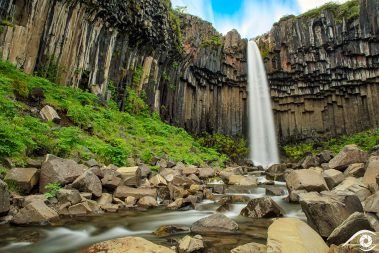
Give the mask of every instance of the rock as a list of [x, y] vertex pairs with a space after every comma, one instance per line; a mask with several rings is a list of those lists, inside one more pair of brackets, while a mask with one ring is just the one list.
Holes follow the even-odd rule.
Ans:
[[82, 253], [102, 252], [113, 253], [138, 253], [142, 252], [151, 253], [174, 253], [176, 252], [166, 247], [155, 244], [142, 238], [136, 237], [125, 237], [106, 241], [98, 243], [93, 245], [87, 249], [79, 252]]
[[162, 170], [158, 173], [162, 176], [169, 182], [171, 182], [174, 178], [176, 176], [180, 176], [181, 174], [182, 173], [178, 170], [172, 169], [167, 169], [167, 168]]
[[316, 157], [312, 155], [309, 155], [305, 157], [301, 162], [301, 167], [305, 169], [307, 169], [312, 167], [316, 167], [320, 165], [319, 159]]
[[190, 174], [187, 178], [193, 182], [194, 183], [201, 184], [202, 182], [202, 180], [195, 174]]
[[363, 178], [363, 182], [368, 185], [371, 184], [376, 184], [376, 177], [378, 177], [379, 175], [379, 156], [373, 156], [372, 158], [371, 156], [368, 162], [367, 168]]
[[178, 198], [183, 198], [187, 197], [189, 193], [188, 192], [186, 189], [185, 191], [183, 187], [176, 186], [171, 184], [168, 186], [170, 194], [170, 198], [174, 200]]
[[197, 252], [200, 250], [204, 249], [204, 244], [202, 240], [200, 239], [194, 238], [190, 236], [187, 235], [179, 241], [178, 249], [179, 253], [186, 253]]
[[365, 165], [364, 163], [355, 163], [350, 165], [349, 165], [347, 169], [344, 171], [344, 175], [347, 177], [355, 177], [360, 178], [358, 177], [363, 177], [366, 170]]
[[161, 159], [155, 164], [161, 168], [159, 169], [163, 169], [168, 167], [167, 161], [165, 159]]
[[141, 167], [140, 165], [141, 178], [147, 178], [151, 173], [152, 172], [150, 168], [144, 165], [142, 165]]
[[285, 194], [285, 191], [282, 189], [278, 187], [269, 185], [265, 187], [266, 189], [266, 195], [276, 196], [280, 196]]
[[85, 216], [85, 215], [93, 213], [98, 210], [98, 206], [96, 202], [89, 200], [87, 200], [87, 201], [73, 205], [68, 208], [69, 214], [73, 216]]
[[106, 193], [102, 193], [101, 197], [97, 200], [98, 205], [102, 208], [107, 205], [112, 204], [113, 200], [113, 198], [112, 194]]
[[29, 196], [25, 196], [23, 200], [22, 207], [24, 207], [28, 205], [33, 202], [38, 201], [45, 202], [46, 198], [44, 195], [27, 195]]
[[330, 246], [330, 251], [329, 249], [328, 253], [362, 253], [362, 251], [359, 247], [358, 245], [351, 245], [349, 244], [345, 246], [337, 246], [333, 244], [333, 245]]
[[231, 185], [250, 186], [256, 186], [258, 185], [257, 178], [253, 176], [249, 176], [247, 177], [240, 175], [230, 175], [228, 183]]
[[259, 198], [250, 200], [246, 207], [241, 210], [240, 215], [251, 218], [270, 218], [283, 216], [283, 212], [285, 212], [269, 197], [261, 197], [263, 198]]
[[39, 178], [39, 173], [38, 169], [34, 168], [14, 168], [9, 171], [6, 176], [4, 180], [9, 181], [7, 180], [14, 182], [17, 186], [19, 190], [25, 193], [29, 193], [35, 185], [37, 185]]
[[323, 239], [310, 227], [304, 222], [300, 220], [292, 218], [281, 218], [274, 221], [272, 225], [268, 229], [267, 252], [294, 253], [327, 253], [329, 249]]
[[333, 156], [332, 152], [328, 150], [325, 150], [323, 151], [318, 154], [317, 155], [318, 161], [320, 164], [327, 163], [333, 158]]
[[59, 203], [63, 204], [66, 203], [70, 203], [70, 205], [75, 205], [82, 201], [80, 200], [82, 199], [79, 191], [75, 189], [59, 189], [59, 190], [57, 193], [57, 198], [59, 202]]
[[128, 196], [125, 200], [126, 207], [127, 206], [134, 206], [136, 204], [137, 200], [134, 196]]
[[53, 121], [57, 123], [61, 120], [61, 119], [58, 114], [54, 108], [48, 105], [47, 105], [43, 107], [40, 112], [40, 116], [41, 116], [43, 120], [48, 121]]
[[85, 160], [84, 164], [89, 167], [91, 168], [92, 167], [99, 166], [98, 162], [94, 159], [91, 159], [86, 161]]
[[285, 173], [287, 169], [287, 165], [285, 164], [275, 164], [271, 166], [266, 170], [266, 179], [268, 180], [281, 181], [285, 181]]
[[50, 208], [42, 201], [35, 201], [30, 203], [23, 208], [15, 215], [13, 221], [12, 219], [12, 223], [20, 225], [35, 224], [37, 225], [44, 224], [52, 222], [55, 222], [59, 220], [59, 216], [58, 215], [54, 210]]
[[224, 180], [229, 181], [229, 177], [233, 175], [243, 175], [244, 173], [242, 168], [240, 167], [229, 167], [224, 169], [219, 172], [220, 177]]
[[122, 179], [114, 175], [110, 174], [106, 174], [101, 180], [102, 186], [107, 189], [112, 190], [116, 189], [121, 183]]
[[141, 180], [141, 169], [137, 166], [133, 166], [135, 167], [122, 167], [117, 169], [117, 172], [120, 173], [122, 179], [123, 185], [130, 186], [136, 186], [136, 187], [140, 186]]
[[289, 191], [290, 192], [291, 192], [295, 190], [305, 190], [309, 192], [311, 191], [315, 191], [320, 192], [324, 190], [328, 190], [328, 187], [321, 173], [311, 169], [303, 169], [299, 170], [295, 170], [288, 174], [287, 173], [286, 180], [287, 187]]
[[160, 186], [167, 186], [167, 182], [164, 177], [163, 177], [159, 174], [158, 174], [154, 176], [149, 180], [151, 184], [153, 184], [155, 187]]
[[235, 248], [230, 251], [230, 253], [267, 253], [267, 249], [266, 245], [261, 244], [257, 243], [249, 243], [242, 245]]
[[229, 233], [236, 232], [238, 229], [238, 225], [236, 222], [222, 214], [214, 214], [207, 217], [201, 219], [192, 224], [191, 228], [191, 232], [200, 234], [216, 232], [214, 233]]
[[322, 174], [330, 190], [331, 189], [332, 189], [344, 180], [345, 177], [343, 173], [337, 170], [333, 169], [328, 169], [323, 172], [323, 174]]
[[186, 166], [186, 167], [182, 169], [182, 173], [187, 176], [193, 174], [199, 174], [199, 169], [193, 166]]
[[362, 230], [367, 230], [374, 231], [369, 221], [366, 216], [362, 213], [356, 212], [352, 214], [346, 219], [346, 220], [333, 230], [333, 231], [330, 235], [327, 240], [329, 244], [335, 244], [337, 245], [342, 244], [346, 242], [356, 233]]
[[110, 213], [116, 213], [120, 207], [118, 204], [114, 204], [108, 203], [109, 204], [102, 205], [101, 208], [102, 209], [107, 212]]
[[80, 193], [80, 195], [82, 199], [82, 201], [89, 200], [93, 199], [92, 198], [92, 193], [88, 193], [84, 192], [85, 193]]
[[175, 210], [180, 209], [182, 206], [183, 208], [184, 200], [183, 198], [177, 198], [177, 199], [168, 205], [167, 206], [168, 209]]
[[364, 203], [364, 210], [365, 212], [369, 212], [376, 213], [378, 216], [379, 218], [379, 192], [376, 192], [376, 193], [368, 197]]
[[48, 154], [46, 158], [41, 167], [40, 174], [39, 190], [42, 194], [46, 192], [45, 186], [51, 183], [58, 183], [64, 185], [71, 183], [78, 177], [83, 174], [87, 167], [79, 164], [72, 160], [68, 160], [64, 159]]
[[147, 208], [157, 207], [158, 205], [158, 204], [155, 198], [150, 196], [145, 196], [143, 197], [138, 200], [138, 204], [140, 207]]
[[187, 189], [193, 184], [195, 183], [190, 179], [184, 176], [175, 176], [172, 181], [171, 183], [176, 186], [178, 186], [183, 187]]
[[0, 179], [0, 214], [3, 214], [7, 213], [10, 209], [10, 194], [8, 190], [8, 186], [5, 182]]
[[328, 237], [337, 226], [338, 226], [345, 220], [354, 212], [362, 212], [363, 210], [361, 203], [358, 197], [354, 195], [330, 193], [326, 192], [321, 193], [310, 192], [312, 193], [306, 193], [300, 194], [300, 203], [303, 210], [307, 218], [308, 222], [320, 235], [324, 237]]
[[161, 226], [153, 232], [153, 234], [159, 237], [163, 237], [171, 235], [186, 233], [190, 233], [190, 228], [185, 226], [169, 225], [163, 225]]
[[214, 175], [216, 174], [214, 169], [210, 167], [206, 167], [202, 168], [199, 168], [199, 177], [202, 178], [208, 178], [216, 176]]
[[359, 149], [357, 145], [347, 145], [339, 152], [334, 158], [329, 161], [329, 168], [332, 169], [340, 170], [344, 170], [350, 165], [356, 163], [365, 163], [368, 158], [368, 154], [365, 152]]
[[170, 160], [168, 160], [167, 163], [167, 168], [171, 168], [177, 165], [176, 164], [174, 161]]
[[118, 198], [123, 199], [127, 198], [128, 196], [132, 196], [136, 198], [137, 199], [139, 199], [145, 196], [150, 196], [154, 198], [158, 197], [157, 196], [157, 192], [156, 189], [148, 188], [133, 188], [126, 186], [121, 186], [117, 187], [114, 193], [114, 197]]
[[353, 194], [359, 197], [359, 198], [361, 202], [365, 200], [371, 193], [367, 186], [362, 183], [361, 180], [353, 177], [348, 177], [341, 183], [336, 187], [333, 190], [333, 192], [348, 194]]
[[190, 193], [194, 194], [199, 191], [203, 191], [204, 187], [205, 186], [194, 184], [190, 186], [189, 191]]
[[86, 171], [73, 182], [71, 186], [83, 192], [91, 192], [94, 196], [99, 197], [101, 197], [102, 193], [102, 184], [99, 178], [91, 171]]

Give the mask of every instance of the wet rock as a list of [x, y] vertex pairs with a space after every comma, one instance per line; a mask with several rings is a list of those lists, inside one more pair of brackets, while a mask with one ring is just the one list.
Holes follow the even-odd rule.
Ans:
[[282, 181], [284, 182], [285, 180], [285, 173], [287, 169], [287, 165], [285, 164], [275, 164], [271, 166], [266, 170], [266, 178], [267, 180]]
[[10, 195], [7, 184], [5, 182], [0, 179], [0, 214], [4, 214], [8, 212], [10, 208]]
[[154, 198], [156, 198], [157, 197], [157, 193], [156, 189], [148, 188], [133, 188], [126, 186], [118, 186], [114, 193], [114, 197], [118, 198], [123, 199], [127, 198], [129, 196], [136, 197], [134, 198], [139, 199], [145, 196], [150, 196]]
[[269, 185], [265, 187], [266, 189], [266, 195], [275, 196], [280, 196], [285, 194], [285, 191], [282, 189], [278, 187]]
[[352, 177], [348, 177], [341, 183], [333, 189], [333, 193], [334, 192], [346, 194], [353, 194], [359, 197], [359, 198], [361, 202], [365, 200], [371, 193], [367, 186], [360, 181], [362, 180]]
[[94, 196], [99, 197], [101, 197], [102, 193], [102, 184], [99, 178], [91, 171], [86, 171], [73, 182], [71, 186], [83, 192], [91, 192]]
[[337, 245], [342, 244], [346, 242], [356, 233], [362, 230], [367, 230], [374, 231], [367, 217], [363, 213], [356, 212], [352, 214], [346, 219], [346, 220], [333, 230], [333, 231], [327, 239], [328, 243]]
[[37, 185], [39, 178], [39, 173], [38, 169], [34, 168], [14, 168], [9, 171], [6, 176], [4, 180], [9, 181], [7, 180], [14, 182], [17, 186], [19, 190], [25, 193], [29, 193], [35, 185]]
[[257, 243], [249, 243], [242, 245], [235, 248], [230, 251], [230, 253], [267, 253], [267, 249], [266, 245], [261, 244]]
[[268, 230], [267, 248], [267, 252], [296, 253], [294, 252], [303, 253], [309, 252], [318, 253], [327, 253], [329, 249], [323, 239], [310, 227], [304, 222], [300, 220], [292, 218], [281, 218], [276, 220], [275, 220]]
[[372, 158], [371, 156], [368, 162], [367, 168], [363, 178], [363, 182], [368, 185], [371, 184], [376, 184], [376, 177], [378, 177], [379, 175], [379, 156], [373, 156]]
[[343, 173], [337, 170], [333, 169], [328, 169], [323, 172], [323, 174], [322, 174], [330, 190], [331, 189], [332, 189], [344, 180], [345, 177]]
[[264, 198], [259, 198], [250, 200], [246, 207], [242, 209], [240, 215], [251, 218], [270, 218], [283, 216], [284, 211], [269, 197], [262, 197]]
[[137, 205], [138, 203], [138, 206], [145, 208], [150, 208], [157, 207], [158, 205], [158, 204], [155, 198], [151, 196], [145, 196], [139, 199]]
[[192, 224], [191, 229], [192, 232], [195, 233], [203, 234], [215, 232], [218, 233], [222, 233], [226, 232], [227, 233], [236, 232], [238, 229], [238, 225], [236, 222], [222, 214], [214, 214], [207, 217], [201, 219]]
[[75, 189], [59, 189], [58, 193], [57, 191], [57, 196], [58, 202], [62, 204], [66, 203], [70, 203], [70, 205], [74, 205], [82, 201], [80, 200], [82, 199], [79, 191]]
[[198, 252], [203, 249], [204, 249], [204, 244], [202, 240], [202, 239], [197, 238], [193, 237], [187, 235], [179, 241], [178, 249], [179, 253], [185, 253]]
[[59, 219], [57, 212], [50, 208], [42, 201], [35, 201], [30, 203], [23, 208], [15, 215], [13, 221], [12, 219], [12, 223], [20, 225], [35, 224], [37, 225], [49, 223], [58, 221]]
[[40, 116], [41, 116], [43, 120], [48, 121], [53, 121], [57, 123], [59, 122], [61, 118], [60, 118], [58, 114], [54, 108], [48, 105], [47, 105], [43, 107], [40, 112]]
[[300, 194], [300, 203], [303, 210], [307, 218], [308, 222], [319, 234], [324, 237], [328, 237], [337, 226], [338, 226], [345, 220], [354, 212], [362, 212], [363, 210], [361, 203], [358, 197], [354, 195], [344, 194], [339, 194], [327, 192], [320, 193], [312, 192], [310, 193], [306, 193]]
[[344, 175], [347, 177], [355, 177], [360, 178], [358, 177], [363, 177], [366, 170], [365, 165], [364, 163], [355, 163], [350, 165], [349, 165], [347, 169], [344, 171]]
[[356, 163], [365, 163], [368, 158], [368, 154], [360, 149], [359, 149], [357, 145], [347, 145], [339, 152], [333, 159], [329, 161], [329, 168], [332, 169], [340, 170], [344, 170], [350, 165]]
[[328, 190], [328, 187], [321, 173], [311, 169], [303, 169], [299, 170], [295, 170], [290, 173], [286, 176], [286, 181], [289, 192], [291, 192], [295, 190], [305, 190], [309, 192], [311, 191], [315, 191], [319, 192], [324, 190]]
[[161, 226], [153, 232], [153, 234], [159, 237], [163, 237], [171, 235], [181, 234], [186, 233], [190, 233], [190, 228], [185, 226], [175, 225], [163, 225]]
[[199, 177], [202, 178], [210, 178], [215, 176], [215, 174], [216, 174], [214, 169], [210, 167], [206, 167], [202, 168], [199, 168]]
[[44, 194], [47, 190], [45, 188], [46, 185], [52, 183], [58, 183], [64, 185], [71, 183], [77, 178], [83, 174], [87, 167], [79, 164], [72, 160], [63, 159], [49, 154], [46, 158], [41, 167], [40, 174], [39, 191]]
[[167, 182], [166, 179], [159, 174], [158, 174], [154, 176], [149, 180], [151, 184], [155, 186], [155, 187], [160, 186], [167, 186]]
[[248, 177], [240, 175], [230, 175], [228, 183], [231, 185], [250, 186], [256, 186], [258, 185], [257, 178], [253, 176], [248, 176]]

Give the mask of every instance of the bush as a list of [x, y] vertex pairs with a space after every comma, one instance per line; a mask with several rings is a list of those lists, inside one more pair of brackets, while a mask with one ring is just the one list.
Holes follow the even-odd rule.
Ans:
[[18, 95], [23, 98], [28, 98], [29, 96], [29, 90], [27, 84], [22, 80], [14, 80], [12, 84], [15, 92]]
[[212, 36], [206, 39], [205, 38], [201, 44], [201, 47], [205, 47], [214, 46], [214, 47], [221, 46], [222, 42], [221, 41], [221, 36], [217, 35], [212, 35]]
[[60, 189], [62, 188], [60, 184], [56, 182], [55, 183], [51, 183], [46, 185], [45, 188], [49, 192], [45, 192], [44, 195], [46, 199], [48, 199], [56, 197], [57, 194]]

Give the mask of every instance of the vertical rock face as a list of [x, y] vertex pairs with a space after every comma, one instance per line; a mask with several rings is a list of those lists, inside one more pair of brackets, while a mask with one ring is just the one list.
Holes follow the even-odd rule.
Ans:
[[305, 16], [284, 19], [275, 25], [269, 33], [258, 39], [262, 53], [265, 58], [274, 106], [277, 129], [282, 141], [297, 140], [312, 137], [325, 137], [356, 132], [379, 125], [379, 2], [374, 0], [360, 0], [360, 17], [339, 16], [332, 11], [323, 11], [315, 18]]

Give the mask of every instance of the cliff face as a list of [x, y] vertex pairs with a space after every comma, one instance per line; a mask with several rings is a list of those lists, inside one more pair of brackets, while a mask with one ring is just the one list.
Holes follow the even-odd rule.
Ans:
[[[171, 12], [169, 0], [136, 0], [120, 1], [78, 0], [74, 1], [64, 0], [0, 0], [0, 14], [3, 21], [0, 39], [1, 56], [29, 73], [37, 72], [63, 84], [87, 89], [104, 97], [110, 96], [111, 91], [114, 93], [121, 109], [125, 109], [125, 103], [129, 87], [146, 94], [148, 104], [168, 122], [185, 128], [196, 135], [203, 131], [218, 132], [230, 135], [238, 135], [245, 131], [246, 92], [245, 57], [246, 42], [241, 39], [235, 30], [224, 37], [220, 36], [210, 24], [188, 15], [182, 15], [180, 24], [177, 17]], [[181, 23], [182, 36], [177, 30]], [[184, 43], [184, 53], [182, 47]]]
[[278, 133], [282, 141], [298, 140], [352, 133], [379, 125], [379, 2], [375, 0], [360, 0], [360, 17], [351, 18], [339, 17], [332, 11], [322, 11], [320, 16], [313, 18], [306, 17], [292, 18], [282, 21], [275, 25], [270, 32], [259, 39], [259, 45], [264, 56], [273, 100]]

